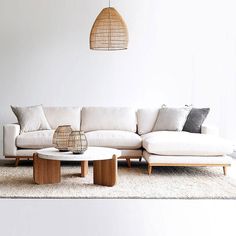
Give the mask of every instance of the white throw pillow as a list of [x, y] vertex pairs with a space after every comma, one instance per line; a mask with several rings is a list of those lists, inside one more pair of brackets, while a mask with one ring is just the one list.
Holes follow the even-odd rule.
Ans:
[[36, 105], [38, 106], [23, 107], [19, 107], [11, 106], [12, 111], [13, 111], [16, 116], [21, 128], [21, 132], [27, 132], [41, 130], [48, 130], [50, 129], [50, 125], [49, 125], [44, 113], [43, 109], [41, 105]]
[[181, 108], [172, 108], [164, 107], [160, 109], [158, 113], [157, 119], [152, 131], [182, 131], [188, 115], [191, 109], [192, 108], [187, 107]]

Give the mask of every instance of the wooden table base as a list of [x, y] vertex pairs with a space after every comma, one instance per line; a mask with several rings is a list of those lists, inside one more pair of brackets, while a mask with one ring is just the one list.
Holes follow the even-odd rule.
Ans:
[[115, 154], [111, 160], [104, 160], [94, 161], [93, 164], [93, 170], [94, 184], [111, 187], [115, 185], [116, 184], [117, 176], [117, 159]]
[[52, 160], [42, 159], [37, 156], [37, 154], [34, 154], [33, 169], [33, 178], [35, 183], [40, 184], [51, 184], [60, 183], [61, 179], [61, 170], [60, 165], [61, 167], [60, 161], [54, 160]]
[[[56, 160], [51, 160], [47, 159], [39, 158], [37, 154], [34, 154], [33, 159], [34, 157], [33, 168], [33, 178], [35, 183], [40, 184], [51, 184], [60, 183], [61, 179], [61, 165], [60, 161]], [[117, 159], [115, 155], [114, 155], [112, 159], [108, 160], [103, 160], [95, 161], [93, 162], [94, 184], [105, 186], [109, 186], [110, 187], [115, 185], [116, 184], [117, 174]], [[83, 177], [87, 176], [88, 170], [88, 161], [82, 161], [81, 164], [81, 172], [80, 176]]]

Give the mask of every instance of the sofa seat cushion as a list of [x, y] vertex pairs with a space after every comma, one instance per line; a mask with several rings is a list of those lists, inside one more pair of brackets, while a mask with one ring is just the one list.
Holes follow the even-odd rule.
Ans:
[[150, 133], [142, 135], [143, 142], [143, 146], [149, 153], [161, 155], [180, 155], [201, 156], [211, 156], [224, 155], [229, 154], [233, 152], [233, 148], [231, 143], [223, 139], [216, 136], [194, 133], [170, 131], [159, 131]]
[[141, 147], [142, 141], [141, 137], [135, 133], [127, 131], [107, 130], [98, 130], [100, 131], [95, 131], [87, 132], [86, 135], [88, 142], [89, 146], [104, 147], [116, 148], [121, 149], [137, 149]]
[[16, 146], [19, 148], [33, 149], [37, 149], [51, 147], [53, 146], [52, 141], [54, 130], [42, 130], [44, 131], [39, 131], [23, 133], [16, 137]]
[[228, 156], [224, 155], [225, 156], [167, 156], [151, 154], [144, 150], [143, 155], [145, 159], [149, 164], [162, 165], [174, 166], [195, 165], [230, 165], [232, 162], [232, 158]]

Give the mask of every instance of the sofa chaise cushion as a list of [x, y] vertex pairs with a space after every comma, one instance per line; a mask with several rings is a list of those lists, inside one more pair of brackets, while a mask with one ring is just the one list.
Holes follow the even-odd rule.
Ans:
[[81, 114], [82, 118], [81, 129], [82, 130], [86, 132], [98, 130], [120, 130], [125, 131], [136, 132], [136, 114], [135, 109], [130, 108], [118, 107], [84, 107], [82, 110]]
[[89, 146], [106, 147], [122, 149], [136, 149], [141, 148], [142, 140], [140, 136], [135, 133], [127, 131], [109, 130], [98, 130], [100, 131], [95, 131], [87, 132], [86, 135], [88, 142]]
[[80, 130], [80, 118], [81, 108], [77, 107], [43, 107], [44, 112], [51, 129], [56, 129], [58, 126], [63, 125], [71, 125], [73, 129], [78, 130]]
[[158, 131], [150, 133], [142, 135], [143, 142], [143, 146], [149, 153], [161, 155], [180, 155], [201, 156], [213, 156], [229, 154], [233, 152], [231, 143], [223, 139], [216, 136], [195, 133], [168, 131]]
[[144, 150], [143, 155], [145, 159], [149, 164], [162, 165], [168, 165], [172, 166], [185, 165], [208, 165], [218, 165], [220, 164], [225, 165], [230, 165], [232, 161], [232, 158], [228, 156], [210, 156], [212, 157], [206, 156], [169, 156], [157, 155], [151, 154]]
[[37, 149], [51, 147], [53, 146], [52, 141], [54, 130], [44, 130], [42, 131], [37, 131], [33, 132], [21, 133], [16, 139], [16, 146], [19, 148], [33, 149]]

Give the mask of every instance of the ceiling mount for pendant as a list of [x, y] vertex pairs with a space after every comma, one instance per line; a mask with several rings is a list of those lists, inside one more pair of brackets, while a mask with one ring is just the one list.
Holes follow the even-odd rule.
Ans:
[[97, 17], [92, 27], [90, 34], [90, 49], [95, 50], [111, 51], [114, 50], [124, 50], [128, 48], [128, 30], [125, 22], [121, 16], [115, 8], [111, 7], [110, 6], [110, 0], [109, 3], [109, 7], [103, 9]]

